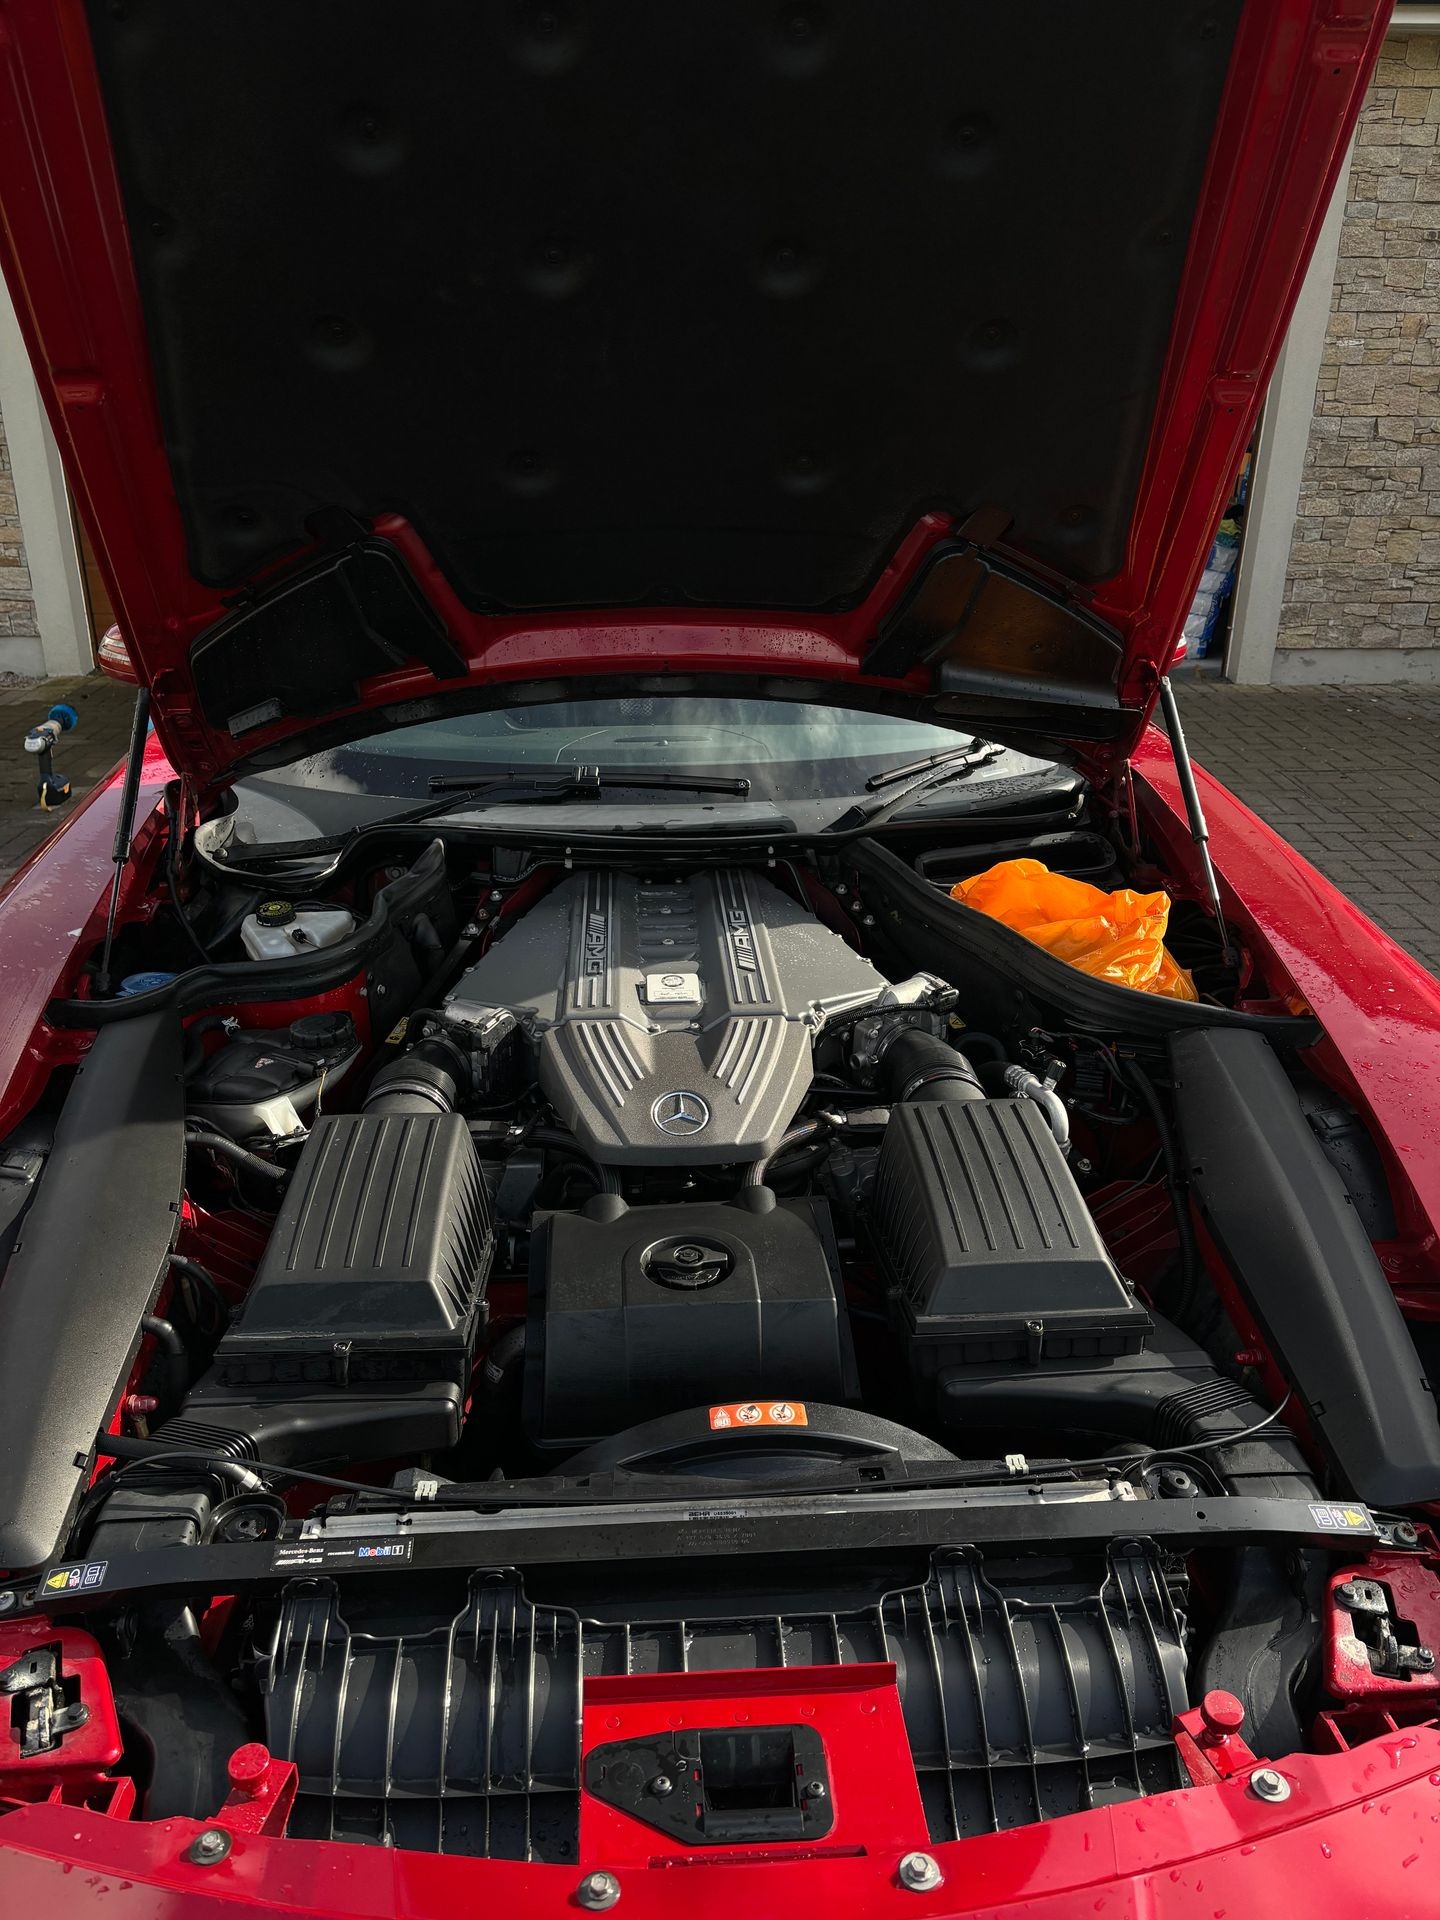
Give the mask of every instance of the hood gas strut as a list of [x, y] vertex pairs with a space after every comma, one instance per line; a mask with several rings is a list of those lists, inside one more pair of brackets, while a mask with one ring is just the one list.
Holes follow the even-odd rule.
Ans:
[[1167, 675], [1159, 680], [1159, 696], [1185, 806], [1190, 833], [1199, 853], [1211, 906], [1215, 919], [1224, 959], [1227, 965], [1236, 964], [1221, 903], [1216, 875], [1208, 846], [1209, 834], [1180, 718], [1177, 700], [1170, 680]]
[[112, 848], [113, 875], [96, 986], [98, 998], [108, 996], [110, 989], [110, 962], [124, 869], [128, 862], [149, 721], [151, 699], [149, 687], [143, 686], [137, 691], [129, 746], [121, 789], [116, 830]]

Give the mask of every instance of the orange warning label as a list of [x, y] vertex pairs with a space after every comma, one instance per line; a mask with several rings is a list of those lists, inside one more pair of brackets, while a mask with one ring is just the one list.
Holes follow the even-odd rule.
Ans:
[[774, 1401], [736, 1403], [710, 1407], [709, 1424], [712, 1430], [739, 1428], [806, 1426], [808, 1422], [806, 1405], [778, 1399]]

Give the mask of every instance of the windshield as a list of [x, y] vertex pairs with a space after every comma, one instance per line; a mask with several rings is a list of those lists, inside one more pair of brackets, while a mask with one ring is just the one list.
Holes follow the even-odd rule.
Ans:
[[920, 722], [821, 706], [746, 699], [636, 696], [457, 715], [366, 737], [294, 763], [266, 778], [304, 786], [407, 798], [425, 795], [430, 779], [533, 768], [538, 770], [595, 765], [614, 768], [748, 777], [753, 798], [770, 802], [857, 793], [874, 773], [925, 755], [966, 747], [972, 736]]
[[[801, 831], [820, 831], [859, 799], [880, 801], [886, 793], [867, 794], [867, 783], [893, 769], [910, 769], [936, 755], [958, 756], [980, 744], [968, 730], [818, 704], [700, 695], [648, 695], [584, 700], [431, 718], [315, 753], [236, 783], [241, 837], [260, 845], [340, 832], [384, 820], [435, 798], [431, 782], [473, 783], [531, 772], [546, 782], [585, 766], [603, 769], [604, 791], [569, 808], [547, 807], [539, 822], [532, 793], [499, 789], [470, 802], [456, 793], [454, 818], [482, 809], [487, 821], [528, 803], [529, 821], [559, 827], [572, 818], [664, 822], [665, 830], [742, 825], [750, 816], [781, 818]], [[902, 805], [956, 811], [986, 808], [1076, 778], [1044, 760], [999, 750], [960, 782]], [[722, 778], [749, 781], [742, 797], [626, 786], [626, 769], [675, 782]]]

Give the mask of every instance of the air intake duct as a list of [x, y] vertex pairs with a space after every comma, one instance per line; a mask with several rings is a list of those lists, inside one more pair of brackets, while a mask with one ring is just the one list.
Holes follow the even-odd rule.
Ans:
[[986, 1096], [973, 1065], [944, 1040], [920, 1027], [901, 1028], [885, 1048], [878, 1064], [878, 1085], [892, 1102], [965, 1103], [984, 1100]]

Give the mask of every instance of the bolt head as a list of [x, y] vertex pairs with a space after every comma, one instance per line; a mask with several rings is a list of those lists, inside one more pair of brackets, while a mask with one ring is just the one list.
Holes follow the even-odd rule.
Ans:
[[805, 1782], [804, 1793], [807, 1798], [813, 1800], [825, 1800], [828, 1796], [828, 1789], [825, 1782], [817, 1778]]
[[943, 1884], [943, 1876], [937, 1861], [927, 1853], [917, 1851], [905, 1855], [899, 1863], [898, 1876], [901, 1885], [908, 1890], [923, 1892], [934, 1890]]
[[1397, 1543], [1408, 1546], [1415, 1545], [1418, 1541], [1418, 1531], [1414, 1524], [1408, 1521], [1401, 1521], [1395, 1526], [1394, 1536]]
[[665, 1797], [672, 1793], [674, 1783], [668, 1775], [661, 1774], [654, 1777], [649, 1784], [649, 1792], [659, 1797]]
[[1289, 1799], [1291, 1791], [1290, 1782], [1274, 1768], [1258, 1768], [1251, 1774], [1249, 1784], [1251, 1792], [1257, 1797], [1271, 1804], [1278, 1804]]
[[576, 1892], [576, 1900], [581, 1907], [591, 1911], [604, 1911], [614, 1907], [621, 1897], [621, 1886], [616, 1876], [607, 1871], [600, 1870], [588, 1874], [582, 1878]]
[[198, 1834], [187, 1850], [186, 1857], [192, 1864], [209, 1865], [217, 1864], [229, 1855], [233, 1843], [230, 1833], [222, 1828], [208, 1828]]

